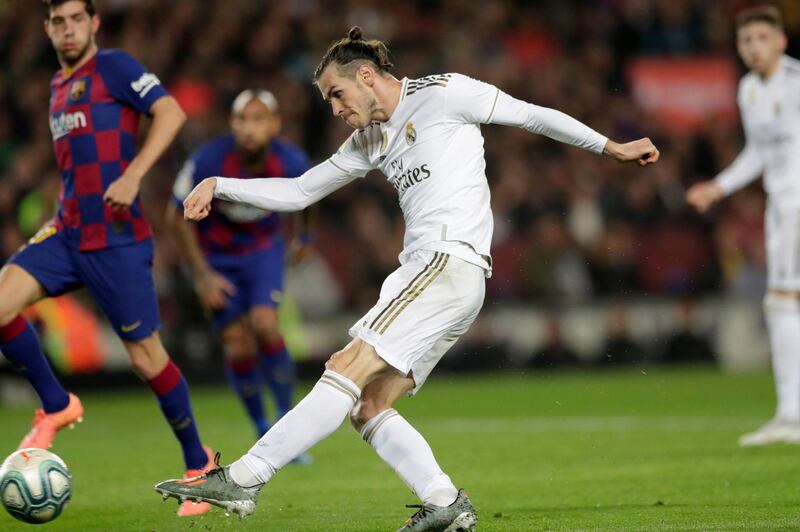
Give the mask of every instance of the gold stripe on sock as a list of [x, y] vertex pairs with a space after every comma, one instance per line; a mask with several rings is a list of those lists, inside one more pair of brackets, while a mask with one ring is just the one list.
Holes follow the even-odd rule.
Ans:
[[323, 384], [326, 384], [350, 397], [354, 403], [357, 402], [358, 398], [355, 393], [350, 390], [344, 386], [326, 376], [324, 376], [318, 381]]
[[332, 371], [329, 370], [323, 373], [323, 377], [333, 380], [333, 381], [351, 391], [351, 392], [357, 399], [360, 395], [360, 391], [357, 386], [348, 379]]
[[372, 440], [374, 436], [378, 430], [384, 423], [390, 419], [400, 415], [394, 410], [390, 410], [388, 414], [382, 417], [372, 428], [365, 437], [365, 441], [371, 445]]
[[367, 422], [360, 433], [363, 439], [368, 442], [371, 437], [374, 428], [377, 423], [379, 423], [382, 418], [388, 415], [395, 410], [391, 409], [387, 409], [378, 415]]

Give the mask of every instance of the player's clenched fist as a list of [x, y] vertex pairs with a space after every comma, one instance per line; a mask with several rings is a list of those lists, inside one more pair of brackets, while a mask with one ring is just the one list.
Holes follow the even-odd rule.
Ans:
[[204, 219], [209, 214], [211, 207], [211, 203], [214, 197], [214, 191], [216, 187], [216, 178], [210, 177], [205, 179], [196, 186], [183, 202], [185, 219], [197, 221]]
[[657, 162], [660, 156], [660, 152], [655, 146], [649, 138], [643, 138], [638, 140], [622, 144], [608, 140], [603, 153], [610, 155], [619, 162], [636, 162], [641, 166], [645, 166]]
[[127, 172], [110, 184], [103, 197], [104, 200], [113, 210], [118, 211], [128, 209], [135, 200], [139, 192], [140, 178], [131, 177]]

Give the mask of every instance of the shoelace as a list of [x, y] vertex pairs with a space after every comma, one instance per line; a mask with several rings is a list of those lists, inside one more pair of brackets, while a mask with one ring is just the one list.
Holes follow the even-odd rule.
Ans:
[[215, 468], [206, 471], [205, 475], [208, 477], [215, 475], [221, 478], [224, 482], [228, 482], [224, 469], [220, 464], [221, 453], [216, 451], [214, 459]]
[[415, 524], [429, 514], [433, 510], [427, 506], [423, 504], [407, 504], [406, 507], [409, 508], [419, 508], [419, 510], [411, 516], [409, 524]]

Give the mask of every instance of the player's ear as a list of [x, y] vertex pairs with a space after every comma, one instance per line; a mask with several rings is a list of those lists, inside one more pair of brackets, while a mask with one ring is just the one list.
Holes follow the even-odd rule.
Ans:
[[356, 74], [359, 81], [366, 85], [370, 87], [374, 84], [374, 73], [372, 69], [365, 63], [360, 65], [358, 69]]
[[96, 14], [92, 16], [92, 33], [93, 35], [97, 33], [100, 27], [100, 15]]

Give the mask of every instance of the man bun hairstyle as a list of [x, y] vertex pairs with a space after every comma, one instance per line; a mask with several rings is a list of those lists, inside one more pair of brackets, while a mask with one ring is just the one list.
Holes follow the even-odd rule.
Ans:
[[362, 29], [358, 26], [354, 26], [348, 31], [348, 36], [333, 43], [327, 51], [314, 73], [314, 79], [318, 80], [324, 71], [330, 64], [335, 63], [340, 72], [349, 77], [353, 77], [356, 69], [365, 62], [369, 63], [381, 74], [389, 72], [394, 66], [389, 59], [389, 50], [383, 42], [375, 39], [365, 40]]
[[762, 5], [740, 11], [737, 15], [735, 26], [737, 30], [752, 23], [759, 22], [763, 22], [768, 24], [781, 31], [784, 31], [784, 25], [782, 16], [780, 11], [775, 5]]
[[362, 29], [358, 26], [354, 26], [348, 31], [348, 36], [351, 41], [354, 41], [363, 40], [363, 34]]
[[[47, 7], [47, 13], [48, 17], [52, 9], [60, 5], [65, 3], [70, 0], [43, 0], [43, 4]], [[96, 13], [96, 8], [93, 0], [82, 0], [86, 7], [86, 10], [90, 16], [94, 16]]]

